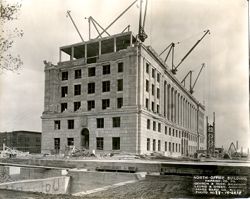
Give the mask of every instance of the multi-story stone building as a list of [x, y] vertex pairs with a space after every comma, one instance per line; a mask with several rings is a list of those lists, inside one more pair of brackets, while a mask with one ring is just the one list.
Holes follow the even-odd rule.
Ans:
[[[131, 32], [127, 32], [103, 38], [93, 39], [89, 41], [66, 46], [60, 48], [60, 59], [57, 65], [45, 62], [45, 94], [44, 111], [42, 115], [42, 152], [49, 152], [55, 150], [64, 151], [66, 146], [75, 145], [76, 148], [85, 148], [99, 152], [122, 151], [141, 154], [145, 153], [160, 152], [170, 156], [192, 155], [196, 150], [205, 148], [204, 121], [204, 114], [205, 108], [190, 94], [170, 71], [168, 67], [151, 47], [146, 46], [136, 39]], [[67, 54], [68, 59], [64, 60]]]

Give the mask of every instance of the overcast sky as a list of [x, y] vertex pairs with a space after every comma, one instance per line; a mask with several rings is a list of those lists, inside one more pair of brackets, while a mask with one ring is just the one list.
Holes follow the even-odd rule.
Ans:
[[[193, 70], [196, 77], [202, 63], [207, 64], [196, 85], [194, 96], [206, 106], [206, 113], [212, 123], [212, 113], [216, 111], [216, 145], [228, 147], [231, 142], [238, 140], [240, 146], [246, 147], [250, 146], [249, 122], [248, 57], [247, 0], [212, 0], [206, 1], [202, 0], [149, 0], [145, 31], [149, 36], [145, 44], [150, 45], [159, 53], [172, 42], [180, 42], [175, 49], [175, 63], [177, 64], [185, 54], [203, 34], [204, 30], [209, 29], [212, 33], [206, 36], [179, 68], [177, 77], [181, 80], [189, 70]], [[13, 50], [13, 54], [20, 54], [24, 64], [18, 73], [6, 72], [0, 75], [0, 131], [25, 130], [32, 130], [41, 131], [41, 115], [43, 111], [44, 95], [44, 67], [43, 60], [52, 61], [55, 65], [59, 59], [59, 47], [81, 41], [70, 20], [66, 16], [66, 11], [71, 9], [71, 13], [85, 40], [88, 40], [88, 24], [85, 17], [93, 16], [102, 26], [106, 27], [127, 7], [131, 4], [134, 0], [23, 0], [19, 20], [10, 24], [16, 26], [24, 31], [23, 39], [17, 39]], [[112, 35], [121, 32], [129, 23], [135, 35], [138, 31], [138, 17], [139, 11], [137, 3], [116, 23], [108, 30]], [[92, 35], [96, 35], [93, 30]]]

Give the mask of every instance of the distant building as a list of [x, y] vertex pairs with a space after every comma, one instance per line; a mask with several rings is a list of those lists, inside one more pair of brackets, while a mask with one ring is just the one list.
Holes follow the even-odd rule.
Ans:
[[[69, 146], [74, 145], [78, 148], [85, 148], [99, 152], [128, 152], [140, 154], [148, 154], [154, 152], [160, 152], [168, 156], [185, 156], [194, 154], [197, 149], [205, 149], [204, 118], [205, 107], [177, 80], [168, 67], [151, 47], [145, 45], [136, 39], [130, 31], [104, 38], [94, 39], [60, 48], [60, 60], [56, 66], [45, 61], [45, 96], [44, 111], [42, 115], [42, 152], [63, 151]], [[62, 60], [67, 56], [68, 60]]]
[[41, 153], [41, 132], [25, 131], [14, 131], [12, 132], [0, 132], [0, 148], [2, 151], [3, 147], [3, 143], [8, 147], [19, 150], [24, 152], [37, 153]]

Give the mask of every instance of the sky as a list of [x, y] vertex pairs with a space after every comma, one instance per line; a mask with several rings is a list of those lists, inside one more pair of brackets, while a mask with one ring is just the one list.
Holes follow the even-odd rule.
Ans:
[[[206, 106], [206, 113], [211, 123], [213, 112], [216, 112], [216, 146], [227, 148], [231, 142], [238, 140], [240, 147], [250, 147], [249, 119], [249, 90], [248, 85], [249, 77], [248, 54], [248, 13], [247, 0], [211, 0], [207, 1], [195, 0], [148, 0], [148, 5], [145, 30], [149, 38], [143, 43], [151, 46], [159, 53], [172, 42], [181, 42], [175, 46], [175, 64], [179, 63], [182, 58], [197, 40], [201, 38], [205, 30], [209, 29], [211, 33], [204, 38], [178, 69], [177, 77], [180, 81], [191, 69], [195, 78], [203, 62], [206, 65], [199, 78], [193, 95]], [[17, 21], [6, 24], [5, 28], [17, 27], [23, 30], [24, 36], [20, 39], [16, 39], [11, 53], [20, 55], [24, 63], [21, 69], [17, 72], [4, 72], [0, 74], [0, 131], [25, 130], [41, 131], [41, 116], [43, 111], [44, 95], [44, 67], [43, 60], [50, 61], [55, 64], [59, 61], [59, 47], [70, 44], [80, 42], [80, 38], [70, 20], [66, 15], [66, 10], [71, 10], [71, 14], [85, 41], [88, 40], [88, 21], [84, 18], [91, 16], [99, 22], [103, 27], [107, 27], [121, 12], [131, 4], [134, 0], [8, 0], [8, 2], [22, 2], [22, 7]], [[139, 4], [137, 3], [109, 29], [109, 33], [114, 34], [121, 32], [127, 25], [131, 25], [131, 30], [137, 35], [139, 16]], [[96, 34], [92, 28], [91, 37], [95, 38]]]

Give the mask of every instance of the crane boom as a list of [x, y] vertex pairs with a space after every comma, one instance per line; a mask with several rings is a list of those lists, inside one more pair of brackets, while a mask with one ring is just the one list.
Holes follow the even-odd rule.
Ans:
[[103, 30], [97, 38], [98, 38], [112, 26], [118, 19], [132, 7], [138, 0], [136, 0], [128, 7], [114, 20]]
[[194, 49], [203, 39], [208, 33], [210, 33], [209, 29], [208, 31], [207, 29], [204, 34], [201, 38], [201, 39], [198, 40], [186, 54], [177, 65], [172, 71], [173, 74], [176, 74], [177, 70], [177, 69], [188, 56]]
[[190, 85], [189, 83], [190, 89], [189, 91], [192, 95], [194, 92], [194, 88], [200, 75], [202, 71], [205, 66], [205, 65], [203, 62], [200, 70], [195, 80], [194, 84], [192, 84], [192, 75], [193, 71], [191, 69], [183, 79], [181, 82], [182, 83], [184, 83], [184, 88], [185, 86], [185, 82], [187, 77], [190, 76]]
[[71, 18], [70, 10], [68, 10], [67, 13], [68, 15], [66, 16], [70, 16], [69, 17], [72, 22], [80, 37], [83, 43], [84, 41], [75, 23], [72, 17]]
[[193, 89], [195, 86], [200, 75], [202, 71], [205, 66], [205, 63], [202, 63], [202, 66], [198, 74], [192, 87], [191, 88], [192, 93], [193, 93]]

